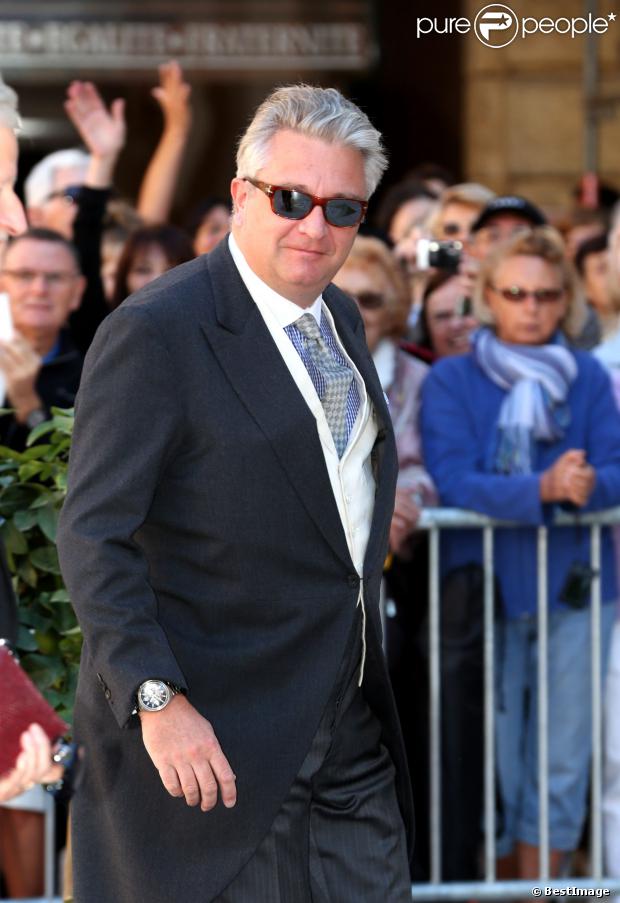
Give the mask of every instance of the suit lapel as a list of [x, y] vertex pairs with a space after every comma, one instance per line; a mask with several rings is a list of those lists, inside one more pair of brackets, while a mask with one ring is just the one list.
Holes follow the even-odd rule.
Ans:
[[343, 312], [343, 305], [338, 303], [338, 290], [330, 285], [322, 295], [331, 312], [340, 338], [348, 353], [358, 369], [364, 381], [369, 398], [374, 406], [378, 422], [378, 435], [373, 453], [376, 457], [376, 491], [373, 518], [364, 564], [364, 575], [371, 574], [380, 563], [376, 560], [383, 549], [384, 537], [389, 527], [393, 511], [395, 489], [397, 473], [397, 455], [391, 419], [385, 396], [364, 338], [353, 331], [352, 322]]
[[349, 569], [353, 567], [341, 521], [331, 487], [315, 420], [281, 356], [257, 307], [252, 300], [232, 260], [226, 242], [222, 242], [208, 257], [208, 270], [215, 300], [216, 322], [204, 318], [201, 327], [216, 357], [239, 398], [271, 444], [275, 454], [306, 509], [328, 542]]

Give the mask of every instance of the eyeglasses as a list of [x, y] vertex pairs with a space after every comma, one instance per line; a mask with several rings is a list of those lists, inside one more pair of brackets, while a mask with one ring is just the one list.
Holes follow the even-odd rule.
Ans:
[[69, 206], [73, 205], [78, 199], [82, 190], [82, 186], [69, 186], [64, 189], [52, 192], [45, 199], [46, 202], [59, 198], [63, 199], [66, 205]]
[[51, 288], [57, 288], [68, 284], [77, 277], [78, 274], [73, 272], [46, 272], [31, 270], [11, 270], [5, 269], [1, 271], [1, 275], [9, 277], [24, 286], [28, 286], [35, 282], [38, 277], [42, 278], [47, 286]]
[[358, 304], [362, 309], [371, 310], [378, 309], [384, 305], [385, 301], [384, 296], [379, 293], [371, 292], [361, 292], [357, 294], [348, 293]]
[[557, 288], [537, 289], [532, 291], [528, 291], [517, 286], [511, 286], [504, 288], [500, 288], [490, 284], [489, 287], [507, 301], [520, 303], [530, 297], [539, 304], [554, 303], [560, 300], [565, 292], [565, 288]]
[[445, 237], [449, 237], [460, 236], [463, 231], [461, 224], [454, 222], [447, 222], [442, 225], [442, 231]]
[[338, 198], [321, 198], [295, 189], [273, 185], [250, 178], [244, 179], [269, 197], [273, 213], [284, 218], [292, 220], [301, 220], [308, 216], [316, 206], [320, 206], [323, 210], [324, 217], [328, 224], [338, 227], [349, 227], [357, 225], [363, 221], [368, 206], [368, 202], [356, 199]]

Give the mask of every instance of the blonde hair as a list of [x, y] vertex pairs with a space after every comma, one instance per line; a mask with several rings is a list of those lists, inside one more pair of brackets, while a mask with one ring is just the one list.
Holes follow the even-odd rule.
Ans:
[[383, 241], [376, 238], [365, 236], [356, 236], [350, 252], [341, 270], [351, 266], [363, 269], [377, 268], [381, 271], [388, 281], [392, 291], [385, 299], [385, 308], [388, 314], [388, 327], [385, 334], [394, 338], [400, 338], [405, 331], [410, 308], [410, 301], [407, 283], [393, 255]]
[[439, 232], [439, 225], [443, 214], [448, 204], [459, 204], [472, 208], [478, 213], [492, 200], [497, 196], [493, 191], [480, 183], [461, 183], [445, 188], [440, 197], [438, 206], [429, 219], [427, 226], [432, 236], [438, 238], [444, 237]]
[[17, 96], [14, 90], [7, 85], [0, 75], [0, 126], [7, 127], [15, 131], [19, 128], [21, 123], [17, 108]]
[[517, 256], [529, 256], [536, 257], [557, 268], [561, 275], [567, 299], [566, 312], [558, 325], [569, 338], [574, 338], [582, 331], [587, 315], [587, 311], [584, 299], [579, 287], [578, 277], [572, 263], [566, 258], [564, 244], [559, 232], [551, 226], [539, 226], [519, 232], [500, 244], [483, 260], [473, 294], [473, 307], [476, 318], [481, 324], [492, 326], [496, 323], [490, 308], [486, 301], [485, 293], [498, 267], [504, 260]]
[[381, 140], [381, 135], [373, 126], [363, 111], [334, 88], [325, 88], [302, 84], [281, 87], [272, 92], [258, 108], [251, 122], [239, 142], [237, 152], [237, 178], [254, 177], [267, 161], [270, 142], [278, 131], [289, 130], [335, 144], [340, 144], [358, 150], [363, 157], [368, 198], [374, 192], [387, 166], [387, 159]]

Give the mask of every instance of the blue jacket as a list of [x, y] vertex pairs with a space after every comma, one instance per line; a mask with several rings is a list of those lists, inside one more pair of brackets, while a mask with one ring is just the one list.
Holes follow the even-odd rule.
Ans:
[[[499, 529], [495, 535], [495, 565], [508, 618], [536, 612], [536, 526], [550, 521], [555, 506], [540, 502], [539, 476], [567, 449], [585, 449], [588, 462], [596, 469], [596, 485], [585, 511], [599, 510], [620, 505], [620, 418], [613, 398], [608, 375], [589, 353], [574, 351], [579, 372], [567, 396], [572, 419], [562, 440], [554, 443], [537, 442], [533, 474], [502, 475], [494, 472], [498, 415], [506, 392], [490, 380], [477, 364], [472, 354], [444, 359], [433, 366], [424, 383], [422, 394], [421, 427], [425, 463], [436, 485], [443, 506], [470, 509], [496, 518], [519, 521], [533, 529]], [[558, 599], [574, 561], [589, 563], [589, 528], [560, 527], [549, 530], [549, 602], [551, 610], [566, 607]], [[464, 563], [482, 561], [480, 530], [446, 530], [442, 539], [442, 574]], [[602, 601], [611, 602], [617, 595], [613, 550], [609, 529], [603, 530], [602, 555]]]

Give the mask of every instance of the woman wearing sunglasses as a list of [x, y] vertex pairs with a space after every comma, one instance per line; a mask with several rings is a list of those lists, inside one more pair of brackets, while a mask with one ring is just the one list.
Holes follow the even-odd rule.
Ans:
[[418, 421], [421, 386], [428, 369], [426, 365], [399, 348], [399, 342], [405, 331], [409, 309], [409, 298], [404, 278], [393, 256], [385, 244], [376, 238], [358, 236], [346, 261], [333, 280], [336, 285], [356, 300], [364, 323], [367, 344], [378, 372], [382, 387], [388, 399], [395, 432], [399, 464], [396, 506], [390, 536], [391, 551], [398, 554], [403, 551], [415, 526], [421, 504], [434, 504], [436, 500], [434, 488], [422, 462]]
[[[549, 523], [558, 508], [574, 512], [604, 509], [620, 504], [620, 419], [613, 400], [608, 376], [589, 353], [571, 349], [564, 335], [573, 335], [581, 313], [572, 266], [566, 261], [560, 237], [547, 226], [520, 233], [498, 247], [482, 266], [474, 297], [474, 309], [483, 327], [475, 334], [471, 353], [445, 359], [433, 367], [423, 387], [422, 430], [424, 456], [443, 505], [473, 510], [522, 525], [495, 531], [495, 570], [501, 596], [496, 637], [496, 762], [498, 810], [497, 852], [502, 876], [532, 878], [538, 875], [539, 821], [537, 743], [537, 526]], [[552, 875], [557, 875], [564, 858], [579, 842], [585, 815], [591, 742], [590, 627], [591, 573], [588, 529], [551, 527], [548, 536], [549, 822]], [[447, 570], [483, 560], [479, 531], [449, 531], [443, 536], [442, 569]], [[616, 592], [611, 538], [605, 530], [602, 539], [602, 660], [606, 662]]]

